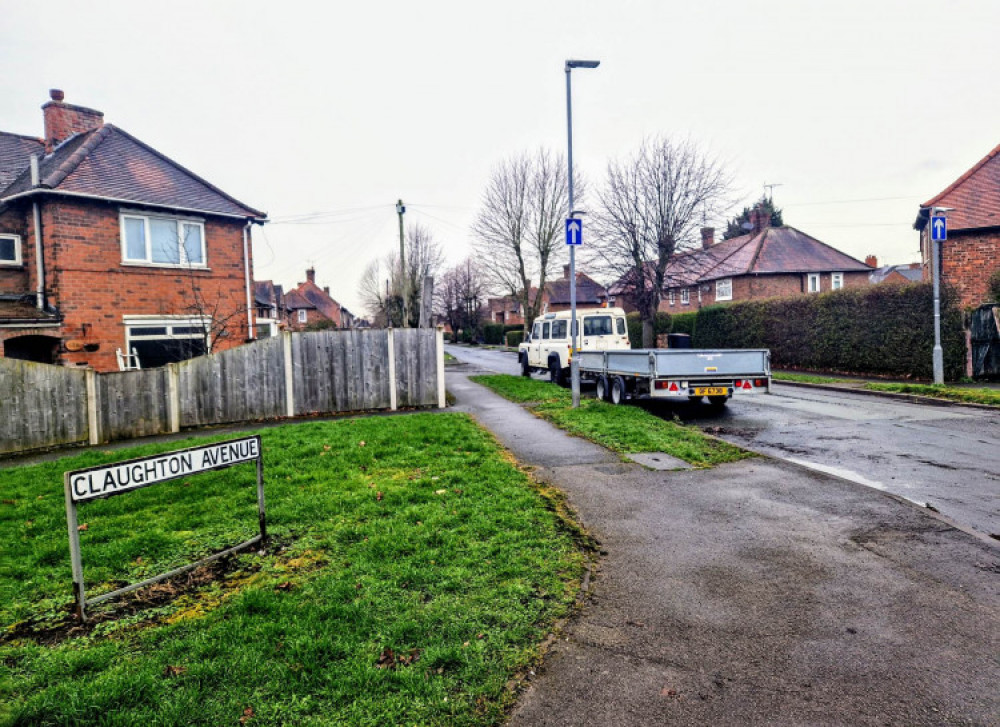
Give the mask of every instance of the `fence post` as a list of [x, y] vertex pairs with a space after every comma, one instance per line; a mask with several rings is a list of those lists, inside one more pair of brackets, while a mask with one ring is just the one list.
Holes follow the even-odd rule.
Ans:
[[388, 373], [390, 393], [390, 409], [394, 411], [397, 410], [397, 397], [396, 374], [395, 362], [394, 339], [394, 329], [390, 328], [387, 331], [388, 361]]
[[443, 343], [444, 331], [443, 326], [436, 326], [436, 358], [437, 376], [438, 408], [446, 408], [445, 370], [444, 363], [444, 352]]
[[100, 443], [99, 418], [98, 416], [99, 406], [96, 379], [96, 370], [87, 368], [85, 371], [85, 380], [87, 399], [86, 404], [87, 410], [89, 437], [89, 445], [95, 445]]
[[286, 416], [290, 417], [294, 417], [295, 413], [294, 394], [294, 378], [292, 348], [292, 333], [289, 331], [282, 332], [284, 359], [284, 365]]
[[179, 365], [175, 362], [167, 363], [168, 405], [168, 423], [169, 431], [175, 433], [180, 431], [180, 422], [181, 418], [180, 405], [179, 378]]

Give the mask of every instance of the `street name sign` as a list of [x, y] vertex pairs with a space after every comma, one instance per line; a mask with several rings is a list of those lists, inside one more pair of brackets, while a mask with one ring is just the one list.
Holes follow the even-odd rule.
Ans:
[[566, 245], [576, 245], [578, 246], [582, 244], [582, 222], [578, 219], [572, 218], [568, 218], [565, 225], [566, 231]]
[[[81, 622], [86, 620], [85, 608], [191, 570], [204, 564], [264, 541], [267, 537], [263, 483], [263, 465], [260, 435], [246, 437], [83, 469], [64, 472], [64, 488], [76, 610]], [[145, 580], [90, 599], [86, 599], [77, 512], [78, 505], [94, 500], [107, 498], [159, 483], [222, 469], [249, 462], [256, 462], [259, 534], [244, 542], [199, 560]]]
[[947, 241], [947, 226], [946, 217], [942, 215], [936, 215], [931, 218], [931, 223], [932, 241]]

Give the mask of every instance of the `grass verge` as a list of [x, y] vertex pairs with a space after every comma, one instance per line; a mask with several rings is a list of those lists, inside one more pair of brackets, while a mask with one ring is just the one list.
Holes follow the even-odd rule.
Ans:
[[504, 375], [472, 376], [472, 381], [486, 386], [509, 400], [528, 405], [530, 410], [564, 430], [595, 442], [621, 454], [645, 452], [664, 452], [698, 467], [708, 467], [753, 456], [752, 454], [733, 445], [706, 436], [698, 429], [662, 419], [640, 408], [631, 406], [617, 406], [594, 399], [582, 399], [578, 409], [571, 408], [571, 395], [569, 391], [548, 383], [524, 377]]
[[[6, 725], [357, 724], [496, 724], [514, 697], [509, 681], [538, 658], [538, 647], [555, 621], [568, 613], [577, 593], [586, 558], [577, 533], [560, 519], [560, 507], [513, 465], [491, 437], [462, 414], [415, 415], [306, 423], [262, 430], [270, 548], [235, 558], [224, 573], [171, 586], [176, 591], [125, 608], [120, 603], [95, 612], [95, 625], [73, 629], [68, 616], [71, 588], [61, 480], [67, 470], [208, 442], [203, 438], [111, 452], [93, 451], [48, 463], [0, 470], [0, 723]], [[252, 535], [256, 527], [253, 465], [244, 465], [151, 487], [80, 507], [82, 551], [89, 596], [169, 569]]]
[[844, 383], [846, 380], [833, 377], [783, 372], [775, 372], [771, 375], [773, 380], [817, 384], [831, 384]]
[[972, 403], [995, 406], [1000, 406], [1000, 391], [986, 388], [979, 388], [952, 387], [945, 385], [890, 383], [868, 383], [863, 387], [868, 390], [907, 394], [912, 394], [960, 402]]

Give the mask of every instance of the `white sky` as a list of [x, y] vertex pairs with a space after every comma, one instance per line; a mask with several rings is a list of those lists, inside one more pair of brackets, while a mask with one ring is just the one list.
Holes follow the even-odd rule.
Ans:
[[[647, 134], [690, 137], [730, 165], [744, 204], [752, 203], [770, 182], [786, 222], [860, 259], [876, 253], [881, 264], [917, 261], [917, 235], [911, 228], [919, 204], [933, 196], [999, 144], [1000, 3], [994, 0], [691, 0], [682, 3], [650, 0], [345, 2], [174, 1], [169, 3], [0, 0], [0, 130], [40, 136], [48, 88], [62, 88], [67, 102], [99, 109], [114, 123], [275, 220], [254, 236], [255, 276], [293, 287], [314, 263], [318, 282], [355, 313], [362, 313], [356, 285], [367, 262], [398, 247], [397, 198], [407, 203], [406, 221], [428, 226], [453, 263], [470, 254], [474, 219], [491, 167], [505, 156], [542, 146], [565, 152], [565, 58], [600, 58], [601, 68], [573, 72], [574, 162], [592, 185], [601, 184], [608, 159], [632, 152]], [[307, 225], [280, 222], [305, 213], [329, 213]]]

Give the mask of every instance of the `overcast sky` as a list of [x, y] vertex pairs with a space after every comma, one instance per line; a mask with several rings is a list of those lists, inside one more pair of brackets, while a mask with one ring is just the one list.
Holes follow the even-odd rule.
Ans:
[[407, 203], [406, 221], [426, 225], [454, 263], [470, 254], [474, 219], [491, 167], [509, 155], [544, 146], [564, 154], [566, 143], [564, 59], [593, 57], [601, 67], [573, 73], [575, 165], [597, 187], [609, 160], [632, 152], [646, 136], [661, 134], [692, 139], [730, 166], [743, 206], [760, 197], [767, 182], [787, 223], [859, 259], [874, 253], [882, 264], [919, 260], [917, 236], [911, 228], [919, 204], [936, 194], [1000, 143], [997, 35], [1000, 5], [996, 0], [689, 0], [441, 2], [205, 2], [0, 2], [0, 130], [40, 136], [48, 88], [62, 88], [67, 102], [99, 109], [112, 122], [255, 208], [266, 210], [273, 222], [254, 232], [255, 276], [293, 287], [310, 264], [337, 300], [359, 313], [358, 279], [369, 260], [398, 248], [397, 198]]

